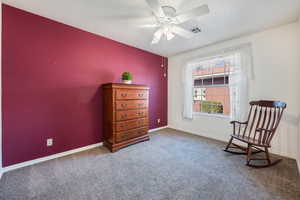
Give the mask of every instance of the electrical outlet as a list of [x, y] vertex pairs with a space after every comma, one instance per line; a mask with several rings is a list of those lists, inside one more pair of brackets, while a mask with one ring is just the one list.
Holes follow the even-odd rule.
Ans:
[[158, 118], [157, 121], [158, 125], [161, 121], [160, 118]]
[[54, 139], [50, 138], [48, 139], [47, 140], [47, 146], [52, 146], [53, 144], [53, 140]]

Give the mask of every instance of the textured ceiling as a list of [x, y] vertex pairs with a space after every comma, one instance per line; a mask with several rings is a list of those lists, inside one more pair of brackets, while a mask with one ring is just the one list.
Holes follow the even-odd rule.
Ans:
[[172, 40], [168, 41], [162, 40], [159, 44], [151, 45], [152, 35], [156, 28], [142, 28], [138, 26], [140, 22], [134, 20], [146, 17], [151, 17], [151, 11], [147, 5], [145, 0], [42, 0], [1, 0], [6, 4], [61, 22], [126, 44], [164, 56], [169, 56], [231, 38], [287, 23], [296, 21], [299, 16], [300, 10], [300, 0], [161, 0], [161, 5], [170, 5], [174, 7], [179, 11], [186, 10], [204, 4], [208, 5], [211, 12], [207, 15], [183, 24], [182, 27], [190, 29], [196, 26], [201, 28], [202, 32], [197, 34], [191, 39], [185, 39], [177, 36]]

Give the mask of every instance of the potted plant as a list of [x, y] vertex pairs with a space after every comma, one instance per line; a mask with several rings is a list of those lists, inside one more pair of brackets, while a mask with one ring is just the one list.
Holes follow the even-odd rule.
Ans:
[[122, 77], [122, 79], [123, 83], [127, 84], [131, 84], [132, 82], [132, 74], [129, 72], [123, 72]]

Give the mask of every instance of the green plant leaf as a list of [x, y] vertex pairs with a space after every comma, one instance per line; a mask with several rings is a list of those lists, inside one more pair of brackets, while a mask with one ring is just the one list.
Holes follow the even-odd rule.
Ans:
[[122, 80], [132, 80], [132, 74], [129, 72], [123, 72], [122, 76]]

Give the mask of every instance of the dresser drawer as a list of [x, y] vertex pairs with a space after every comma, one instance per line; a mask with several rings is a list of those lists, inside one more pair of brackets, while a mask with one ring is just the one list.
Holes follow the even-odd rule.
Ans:
[[125, 121], [121, 121], [116, 123], [116, 130], [117, 132], [124, 131], [132, 129], [141, 127], [148, 126], [148, 118], [144, 118], [140, 119], [137, 119]]
[[116, 109], [119, 110], [134, 109], [147, 108], [148, 106], [148, 101], [146, 100], [119, 100], [121, 101], [116, 101]]
[[147, 99], [148, 97], [148, 90], [144, 90], [130, 89], [117, 89], [116, 92], [116, 99], [119, 100], [136, 99]]
[[148, 133], [148, 128], [139, 128], [141, 129], [136, 129], [124, 132], [120, 132], [116, 134], [116, 142], [120, 142], [133, 138], [140, 136], [145, 135]]
[[147, 117], [147, 109], [141, 109], [137, 110], [133, 110], [119, 111], [116, 112], [116, 120], [119, 121], [133, 119], [145, 117]]

